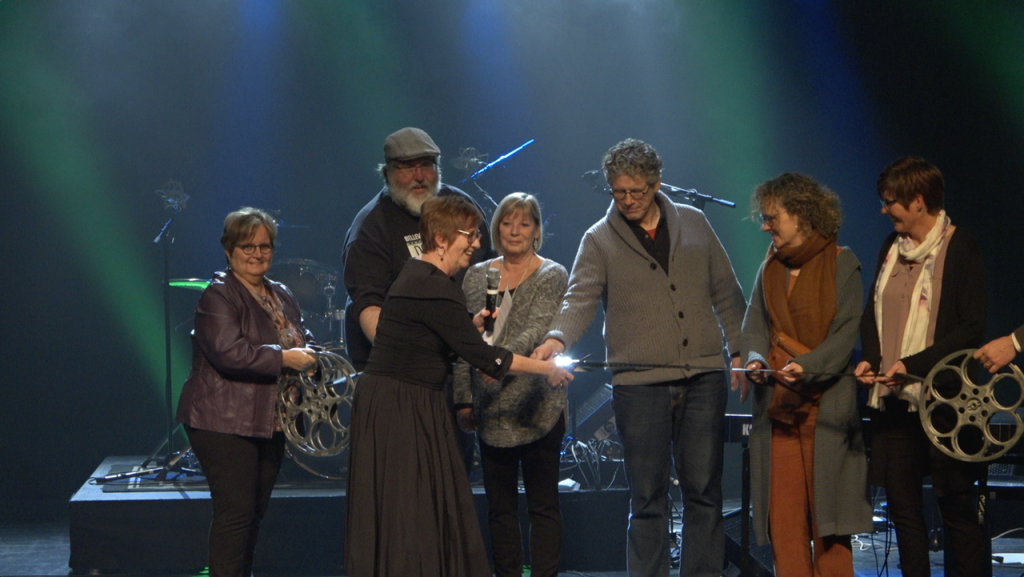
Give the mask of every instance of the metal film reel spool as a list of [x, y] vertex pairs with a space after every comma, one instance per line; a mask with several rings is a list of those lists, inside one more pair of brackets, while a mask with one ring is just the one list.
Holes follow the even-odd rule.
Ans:
[[315, 352], [316, 368], [310, 373], [289, 370], [279, 378], [279, 401], [283, 411], [282, 428], [291, 450], [303, 455], [313, 457], [326, 457], [338, 455], [347, 449], [349, 441], [349, 429], [352, 403], [356, 382], [356, 371], [345, 357], [333, 352]]
[[[999, 458], [1014, 447], [1024, 433], [1024, 375], [1018, 367], [1011, 363], [994, 375], [982, 370], [972, 356], [976, 349], [968, 349], [948, 355], [932, 369], [924, 383], [918, 407], [923, 428], [931, 442], [949, 457], [968, 462], [985, 462]], [[982, 375], [989, 380], [984, 383], [976, 383], [974, 378]]]

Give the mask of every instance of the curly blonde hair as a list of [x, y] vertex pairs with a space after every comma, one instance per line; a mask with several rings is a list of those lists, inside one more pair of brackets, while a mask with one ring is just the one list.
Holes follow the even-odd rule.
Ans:
[[836, 236], [842, 224], [842, 212], [839, 197], [830, 189], [804, 174], [788, 172], [755, 186], [751, 199], [752, 209], [751, 218], [759, 221], [762, 207], [767, 204], [775, 204], [798, 219], [798, 230], [805, 234], [815, 230], [826, 239]]

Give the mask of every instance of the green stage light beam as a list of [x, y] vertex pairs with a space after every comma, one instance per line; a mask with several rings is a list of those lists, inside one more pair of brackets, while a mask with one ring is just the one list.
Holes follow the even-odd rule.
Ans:
[[[154, 275], [138, 274], [149, 269], [158, 252], [144, 250], [137, 239], [127, 238], [120, 231], [129, 230], [131, 217], [110, 193], [113, 188], [93, 150], [87, 106], [74, 86], [45, 55], [46, 35], [36, 34], [31, 17], [36, 11], [16, 12], [8, 8], [0, 22], [0, 74], [4, 88], [0, 90], [0, 136], [26, 173], [24, 177], [38, 193], [45, 211], [54, 217], [48, 224], [56, 235], [63, 235], [93, 293], [126, 335], [125, 339], [145, 368], [153, 394], [162, 402], [166, 375], [166, 362], [163, 332], [162, 295], [160, 283]], [[171, 364], [175, 368], [188, 367], [186, 358], [179, 353]]]

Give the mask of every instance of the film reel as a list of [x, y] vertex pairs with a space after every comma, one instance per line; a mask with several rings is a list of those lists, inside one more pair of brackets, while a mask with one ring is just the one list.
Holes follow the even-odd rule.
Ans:
[[1024, 375], [1016, 365], [1010, 364], [994, 375], [984, 371], [972, 357], [975, 348], [952, 353], [940, 361], [930, 372], [924, 383], [918, 407], [925, 434], [946, 455], [962, 461], [983, 462], [997, 459], [1013, 448], [1024, 433]]
[[341, 454], [347, 447], [349, 442], [349, 429], [352, 401], [356, 383], [356, 372], [348, 360], [337, 353], [324, 351], [314, 353], [316, 360], [316, 368], [310, 372], [286, 371], [279, 380], [279, 401], [282, 408], [282, 428], [291, 449], [304, 456], [325, 457]]

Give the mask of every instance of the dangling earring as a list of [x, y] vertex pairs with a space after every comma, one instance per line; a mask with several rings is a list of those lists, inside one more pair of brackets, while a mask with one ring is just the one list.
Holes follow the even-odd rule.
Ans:
[[447, 250], [443, 248], [439, 248], [438, 253], [439, 256], [441, 261], [443, 262], [446, 251]]

